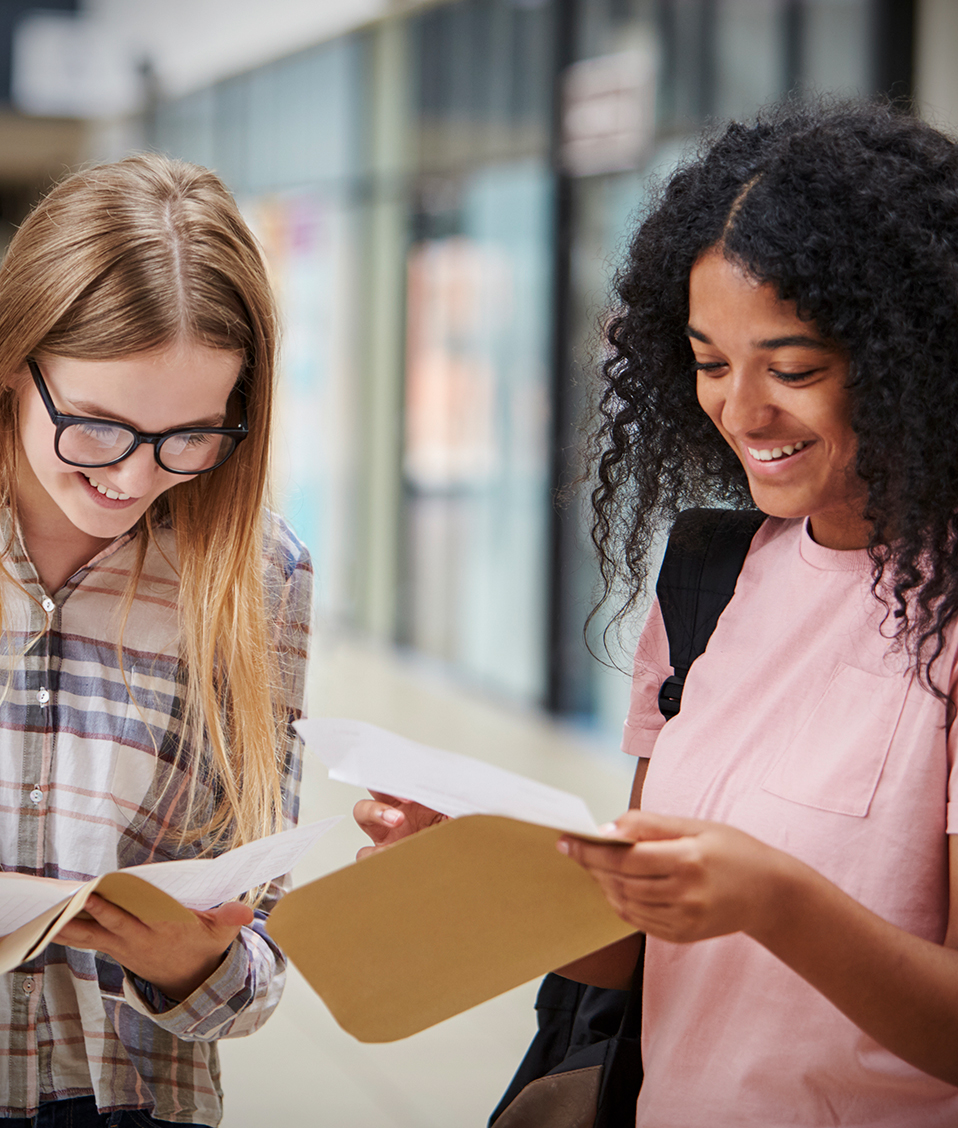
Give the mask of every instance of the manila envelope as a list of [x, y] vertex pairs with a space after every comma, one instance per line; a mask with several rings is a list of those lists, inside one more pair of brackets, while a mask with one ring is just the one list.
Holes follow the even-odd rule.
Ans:
[[342, 1028], [364, 1042], [385, 1042], [404, 1038], [635, 932], [611, 908], [596, 882], [579, 865], [555, 849], [562, 831], [501, 816], [471, 815], [445, 821], [285, 895], [271, 914], [266, 928], [319, 995]]
[[113, 872], [86, 883], [68, 899], [47, 910], [12, 933], [0, 938], [0, 974], [9, 971], [40, 953], [58, 929], [82, 913], [87, 899], [94, 892], [148, 923], [158, 921], [190, 921], [195, 915], [170, 896], [137, 876]]

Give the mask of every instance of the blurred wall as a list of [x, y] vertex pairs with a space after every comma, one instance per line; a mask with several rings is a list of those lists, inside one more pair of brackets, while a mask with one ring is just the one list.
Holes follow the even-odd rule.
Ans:
[[927, 119], [958, 136], [958, 2], [954, 0], [920, 0], [918, 8], [915, 69], [916, 73], [916, 93], [921, 112]]
[[[614, 733], [621, 719], [629, 679], [591, 657], [581, 636], [596, 580], [582, 500], [556, 506], [556, 495], [580, 469], [577, 453], [610, 285], [651, 176], [665, 174], [708, 120], [748, 115], [789, 91], [918, 92], [927, 113], [944, 124], [958, 123], [958, 69], [953, 64], [958, 4], [950, 0], [434, 0], [428, 3], [364, 0], [87, 0], [85, 15], [123, 49], [143, 81], [136, 112], [100, 119], [87, 153], [109, 159], [144, 144], [215, 168], [232, 188], [266, 248], [285, 322], [275, 498], [308, 541], [317, 564], [317, 604], [323, 616], [412, 648], [493, 692], [580, 718]], [[6, 120], [41, 133], [85, 124], [9, 112]], [[635, 620], [614, 658], [625, 668]], [[8, 145], [7, 168], [25, 146]], [[0, 194], [4, 156], [0, 121]]]
[[[36, 0], [3, 0], [0, 4], [0, 253], [4, 249], [15, 228], [40, 193], [54, 180], [85, 157], [88, 151], [88, 133], [84, 122], [68, 119], [41, 120], [18, 113], [11, 99], [11, 76], [14, 33], [20, 19], [39, 5]], [[43, 0], [44, 10], [73, 14], [78, 7], [78, 0]]]
[[[150, 60], [165, 96], [177, 96], [351, 30], [386, 14], [398, 6], [388, 0], [229, 0], [228, 4], [220, 0], [86, 0], [85, 8], [92, 16], [108, 24], [128, 42], [131, 52]], [[414, 2], [400, 7], [415, 7]]]
[[[643, 202], [649, 176], [667, 171], [708, 119], [745, 115], [792, 89], [867, 93], [910, 83], [910, 63], [887, 0], [453, 0], [400, 10], [360, 4], [350, 14], [361, 28], [294, 51], [343, 10], [282, 0], [267, 20], [243, 26], [244, 4], [233, 4], [229, 24], [217, 32], [214, 0], [201, 0], [179, 13], [176, 33], [153, 26], [144, 5], [92, 0], [101, 16], [123, 22], [152, 53], [160, 99], [140, 122], [147, 144], [216, 167], [236, 192], [267, 249], [287, 321], [277, 496], [315, 553], [320, 612], [413, 648], [493, 691], [618, 729], [629, 680], [592, 659], [581, 636], [596, 580], [584, 514], [578, 503], [555, 508], [555, 493], [577, 475], [581, 425], [597, 355], [597, 327], [630, 223]], [[627, 667], [632, 622], [615, 660]]]

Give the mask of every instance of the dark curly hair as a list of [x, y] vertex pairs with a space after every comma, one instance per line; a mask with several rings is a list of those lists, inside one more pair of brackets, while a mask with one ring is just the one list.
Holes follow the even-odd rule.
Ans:
[[856, 472], [867, 487], [866, 519], [872, 523], [873, 590], [890, 611], [885, 630], [906, 648], [923, 682], [942, 698], [930, 675], [958, 611], [958, 145], [922, 121], [879, 104], [782, 105], [749, 124], [731, 124], [670, 178], [650, 206], [616, 280], [617, 305], [607, 325], [608, 355], [603, 366], [596, 433], [593, 541], [598, 551], [603, 585], [601, 608], [624, 578], [629, 594], [616, 619], [630, 609], [646, 583], [648, 553], [657, 530], [691, 504], [752, 507], [745, 472], [734, 453], [697, 403], [692, 351], [686, 336], [689, 272], [701, 253], [716, 246], [759, 281], [773, 284], [822, 335], [848, 351], [853, 428], [858, 438]]

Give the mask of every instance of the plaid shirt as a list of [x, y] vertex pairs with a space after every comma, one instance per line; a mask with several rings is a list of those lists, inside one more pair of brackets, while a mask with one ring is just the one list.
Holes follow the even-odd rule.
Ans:
[[[174, 532], [165, 526], [151, 545], [124, 633], [125, 686], [117, 658], [118, 613], [136, 552], [132, 534], [118, 538], [49, 597], [17, 538], [5, 563], [32, 599], [8, 583], [4, 585], [6, 647], [15, 655], [0, 709], [0, 861], [4, 870], [81, 881], [125, 866], [191, 855], [199, 849], [177, 846], [167, 828], [176, 825], [181, 770], [175, 768], [185, 675], [178, 654], [177, 609], [178, 578], [164, 556], [175, 561]], [[143, 981], [133, 981], [113, 959], [99, 953], [51, 945], [39, 957], [0, 978], [0, 1117], [30, 1117], [41, 1102], [93, 1094], [100, 1110], [142, 1109], [162, 1120], [217, 1125], [222, 1113], [216, 1038], [249, 1034], [265, 1021], [281, 995], [286, 963], [263, 929], [264, 917], [283, 889], [275, 882], [253, 925], [243, 929], [216, 972], [185, 1001], [174, 1005]], [[304, 692], [312, 571], [306, 550], [279, 518], [266, 515], [267, 609], [279, 650], [290, 721], [300, 716]], [[290, 727], [283, 785], [287, 817], [296, 822], [302, 746]]]

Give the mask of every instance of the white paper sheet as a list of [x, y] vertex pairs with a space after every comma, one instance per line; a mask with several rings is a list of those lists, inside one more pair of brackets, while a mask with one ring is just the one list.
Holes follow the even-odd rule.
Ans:
[[251, 889], [287, 873], [317, 840], [341, 820], [341, 815], [258, 839], [210, 859], [186, 859], [128, 867], [121, 872], [134, 874], [167, 893], [189, 909], [202, 910], [234, 899]]
[[[133, 866], [117, 872], [132, 873], [162, 890], [190, 909], [203, 910], [236, 898], [249, 890], [287, 873], [319, 838], [341, 820], [341, 815], [272, 835], [247, 844], [210, 859], [186, 859]], [[68, 898], [83, 886], [83, 882], [29, 877], [14, 873], [1, 873], [0, 878], [0, 935], [6, 935]]]
[[295, 726], [306, 743], [327, 766], [332, 779], [417, 802], [451, 817], [472, 814], [500, 815], [581, 834], [596, 834], [597, 825], [582, 798], [464, 755], [431, 748], [361, 721], [314, 718], [297, 722]]
[[71, 896], [85, 883], [73, 881], [31, 877], [15, 873], [1, 873], [0, 878], [0, 935], [7, 935]]

